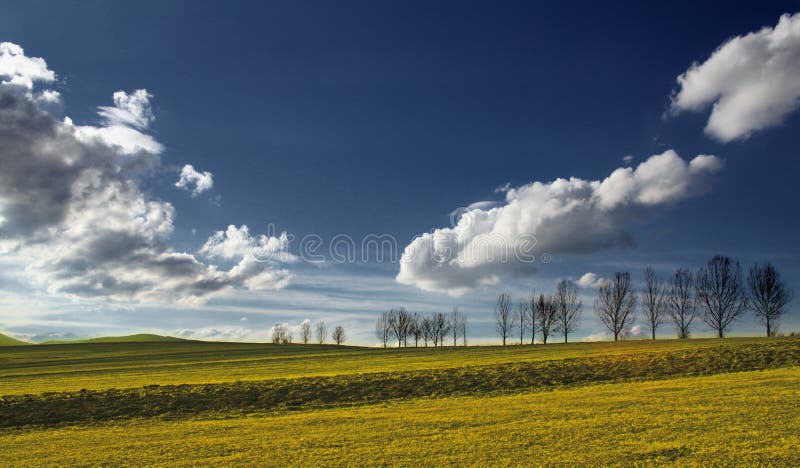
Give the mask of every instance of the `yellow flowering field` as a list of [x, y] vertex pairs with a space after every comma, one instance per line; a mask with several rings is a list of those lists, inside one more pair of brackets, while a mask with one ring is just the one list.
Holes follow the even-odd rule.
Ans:
[[800, 368], [789, 368], [641, 382], [588, 385], [577, 388], [504, 396], [437, 398], [425, 398], [374, 405], [227, 418], [137, 419], [88, 425], [4, 430], [0, 436], [2, 466], [47, 465], [111, 465], [115, 466], [172, 465], [350, 466], [369, 465], [400, 466], [517, 466], [547, 464], [635, 465], [670, 464], [686, 465], [800, 466]]

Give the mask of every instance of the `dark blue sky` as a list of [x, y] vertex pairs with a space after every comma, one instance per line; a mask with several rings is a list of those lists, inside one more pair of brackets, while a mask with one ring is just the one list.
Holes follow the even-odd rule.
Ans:
[[[1, 2], [0, 39], [21, 44], [29, 56], [44, 57], [60, 79], [57, 85], [73, 120], [94, 124], [96, 105], [107, 105], [113, 91], [145, 88], [154, 95], [152, 133], [166, 148], [161, 161], [168, 170], [188, 163], [214, 174], [214, 196], [193, 198], [174, 194], [174, 170], [145, 181], [147, 191], [176, 205], [176, 232], [171, 243], [179, 249], [197, 249], [211, 232], [230, 224], [245, 224], [260, 232], [268, 222], [297, 235], [390, 233], [406, 244], [416, 234], [447, 225], [449, 211], [476, 201], [501, 199], [493, 190], [508, 181], [513, 186], [571, 176], [592, 180], [605, 178], [631, 154], [639, 161], [673, 147], [683, 158], [709, 153], [724, 159], [727, 167], [712, 191], [633, 225], [637, 249], [572, 259], [572, 264], [633, 255], [657, 263], [663, 256], [685, 255], [690, 267], [697, 267], [713, 252], [776, 262], [794, 283], [800, 283], [800, 257], [796, 243], [800, 233], [796, 193], [800, 113], [790, 114], [782, 125], [762, 130], [745, 139], [723, 144], [702, 133], [709, 110], [662, 119], [679, 76], [695, 61], [702, 62], [728, 38], [775, 24], [781, 14], [797, 12], [800, 1], [735, 3], [728, 2], [223, 2], [26, 2]], [[592, 269], [578, 266], [571, 276]], [[386, 268], [388, 279], [397, 268]]]

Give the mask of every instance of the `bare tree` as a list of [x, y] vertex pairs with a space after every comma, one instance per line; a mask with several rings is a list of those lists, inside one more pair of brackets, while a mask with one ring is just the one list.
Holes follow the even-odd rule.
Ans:
[[432, 337], [434, 346], [444, 346], [444, 340], [450, 331], [451, 325], [444, 313], [439, 312], [434, 314], [431, 316], [432, 330]]
[[576, 330], [581, 315], [582, 307], [582, 302], [579, 298], [578, 293], [578, 287], [572, 282], [567, 280], [563, 280], [558, 283], [554, 298], [556, 309], [556, 316], [555, 331], [562, 334], [564, 338], [564, 343], [568, 343], [568, 335]]
[[536, 300], [536, 320], [538, 324], [538, 329], [542, 337], [543, 344], [546, 344], [548, 339], [552, 332], [555, 325], [556, 317], [556, 309], [555, 304], [551, 296], [546, 296], [541, 292]]
[[340, 345], [346, 341], [346, 336], [344, 328], [341, 326], [336, 326], [331, 336], [336, 345]]
[[410, 327], [410, 332], [409, 330], [410, 335], [414, 338], [415, 347], [418, 347], [420, 339], [422, 338], [423, 332], [420, 318], [418, 314], [414, 313], [411, 318]]
[[403, 306], [391, 309], [389, 313], [389, 318], [392, 332], [397, 340], [398, 344], [398, 347], [407, 346], [407, 339], [410, 333], [411, 323], [411, 316]]
[[456, 347], [458, 338], [460, 335], [462, 327], [462, 323], [465, 319], [464, 315], [459, 311], [458, 307], [454, 307], [451, 313], [449, 322], [450, 330], [452, 334], [453, 342], [453, 347]]
[[704, 307], [703, 321], [716, 332], [719, 338], [723, 338], [726, 331], [747, 308], [747, 297], [743, 283], [741, 269], [738, 261], [733, 260], [728, 257], [717, 255], [708, 262], [707, 267], [699, 270], [696, 280], [696, 290], [698, 302]]
[[683, 269], [678, 269], [674, 274], [670, 288], [667, 295], [667, 310], [677, 332], [678, 338], [683, 339], [689, 338], [697, 314], [696, 307], [696, 299], [693, 293], [693, 279], [692, 274], [689, 270]]
[[386, 348], [391, 334], [391, 325], [390, 321], [389, 312], [384, 311], [380, 315], [376, 322], [375, 331], [376, 336], [384, 348]]
[[282, 344], [286, 343], [288, 330], [286, 324], [282, 323], [276, 323], [271, 330], [271, 340], [273, 344]]
[[528, 315], [529, 305], [527, 299], [522, 298], [518, 302], [517, 307], [515, 311], [515, 317], [514, 321], [518, 324], [518, 327], [520, 339], [519, 343], [520, 345], [524, 344], [525, 338], [525, 334], [528, 328]]
[[601, 321], [612, 334], [615, 342], [620, 338], [627, 336], [635, 320], [636, 295], [633, 291], [629, 272], [616, 272], [612, 280], [601, 285], [598, 289], [598, 295], [594, 304], [595, 310]]
[[537, 299], [534, 293], [529, 298], [526, 302], [527, 308], [526, 315], [527, 315], [526, 319], [529, 326], [530, 334], [530, 344], [534, 345], [537, 332], [541, 330], [541, 325], [538, 319], [537, 312]]
[[770, 263], [763, 265], [754, 265], [749, 270], [748, 284], [750, 292], [750, 299], [749, 304], [755, 315], [766, 327], [767, 336], [773, 336], [777, 331], [778, 322], [784, 314], [784, 309], [793, 297], [793, 291], [786, 286], [781, 274]]
[[304, 320], [301, 325], [301, 336], [303, 343], [304, 344], [308, 344], [310, 340], [311, 336], [311, 324], [309, 320]]
[[666, 288], [655, 272], [650, 266], [645, 271], [645, 283], [642, 295], [642, 313], [650, 328], [652, 340], [656, 340], [656, 330], [663, 322], [665, 318], [667, 306], [667, 302], [666, 297], [667, 293]]
[[511, 309], [511, 298], [509, 294], [505, 293], [501, 293], [499, 296], [496, 304], [494, 313], [497, 331], [502, 339], [502, 345], [506, 347], [507, 340], [514, 328], [514, 316]]
[[316, 337], [319, 344], [324, 344], [326, 339], [327, 333], [327, 327], [324, 321], [319, 321], [316, 325]]
[[467, 316], [463, 315], [459, 325], [459, 333], [461, 337], [462, 343], [462, 344], [465, 348], [467, 345]]
[[428, 347], [429, 342], [433, 341], [433, 337], [434, 333], [433, 328], [433, 320], [429, 317], [425, 317], [421, 320], [420, 324], [422, 331], [422, 336], [425, 347]]

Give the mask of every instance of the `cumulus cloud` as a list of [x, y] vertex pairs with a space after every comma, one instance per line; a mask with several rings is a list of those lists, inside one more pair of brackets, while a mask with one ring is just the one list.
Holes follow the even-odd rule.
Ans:
[[213, 176], [211, 172], [206, 171], [200, 172], [195, 170], [191, 164], [186, 164], [182, 169], [178, 180], [174, 186], [191, 192], [192, 196], [196, 196], [206, 191], [210, 190], [213, 186]]
[[[25, 273], [33, 282], [52, 292], [77, 296], [119, 299], [196, 301], [233, 287], [256, 289], [284, 287], [292, 276], [277, 265], [278, 255], [270, 262], [260, 261], [242, 250], [220, 259], [231, 267], [201, 262], [194, 254], [174, 251], [167, 242], [173, 231], [174, 207], [167, 202], [151, 198], [140, 189], [140, 180], [158, 166], [163, 148], [147, 131], [153, 118], [150, 106], [151, 95], [145, 90], [114, 93], [114, 105], [99, 107], [101, 126], [75, 125], [68, 117], [58, 121], [42, 103], [42, 96], [48, 96], [47, 90], [35, 94], [34, 85], [52, 81], [55, 76], [42, 59], [25, 57], [20, 47], [4, 42], [0, 52], [0, 221], [0, 253], [26, 263]], [[288, 248], [288, 243], [260, 236], [254, 244], [269, 246], [275, 251]], [[20, 93], [21, 83], [28, 91]]]
[[607, 279], [599, 276], [592, 272], [587, 272], [578, 279], [577, 283], [580, 287], [590, 289], [595, 289], [601, 287], [609, 281]]
[[778, 125], [800, 105], [800, 13], [792, 15], [783, 14], [775, 27], [765, 27], [758, 31], [732, 38], [724, 43], [703, 63], [695, 63], [676, 79], [680, 88], [673, 94], [671, 108], [672, 113], [703, 110], [713, 102], [713, 107], [705, 130], [707, 134], [723, 142], [744, 138], [759, 130]]
[[286, 231], [277, 236], [271, 236], [263, 235], [251, 236], [248, 227], [244, 225], [238, 227], [230, 224], [225, 231], [217, 231], [213, 233], [199, 250], [200, 253], [211, 258], [231, 259], [245, 257], [249, 255], [261, 261], [276, 261], [282, 263], [289, 263], [299, 261], [296, 256], [288, 252], [291, 240]]
[[41, 58], [33, 57], [27, 57], [24, 52], [23, 48], [16, 44], [9, 42], [0, 42], [0, 84], [7, 85], [15, 85], [31, 90], [35, 81], [48, 82], [52, 82], [56, 79], [56, 75], [53, 71], [49, 69], [45, 60]]
[[497, 283], [502, 275], [531, 274], [535, 263], [534, 252], [553, 254], [586, 254], [617, 246], [630, 246], [634, 241], [624, 228], [631, 223], [645, 219], [654, 211], [707, 191], [714, 174], [722, 170], [723, 162], [715, 156], [700, 155], [686, 163], [674, 150], [669, 151], [649, 157], [635, 168], [618, 168], [603, 180], [559, 179], [547, 183], [535, 182], [507, 190], [505, 202], [500, 206], [487, 209], [476, 208], [462, 214], [453, 228], [438, 229], [418, 236], [404, 250], [396, 281], [426, 290], [459, 295], [478, 287]]

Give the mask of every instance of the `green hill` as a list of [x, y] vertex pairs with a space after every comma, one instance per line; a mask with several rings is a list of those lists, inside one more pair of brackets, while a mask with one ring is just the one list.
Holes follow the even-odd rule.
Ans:
[[153, 334], [132, 334], [134, 335], [100, 337], [84, 339], [56, 340], [49, 340], [38, 343], [41, 344], [48, 345], [57, 344], [97, 343], [133, 343], [156, 342], [175, 342], [188, 341], [184, 339], [168, 336], [164, 336]]
[[132, 334], [134, 335], [101, 337], [75, 341], [72, 342], [89, 343], [115, 343], [138, 342], [168, 342], [187, 341], [180, 338], [150, 334]]
[[14, 346], [27, 345], [31, 343], [29, 343], [10, 337], [6, 335], [0, 334], [0, 346]]

